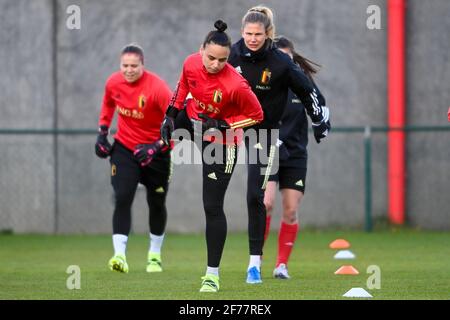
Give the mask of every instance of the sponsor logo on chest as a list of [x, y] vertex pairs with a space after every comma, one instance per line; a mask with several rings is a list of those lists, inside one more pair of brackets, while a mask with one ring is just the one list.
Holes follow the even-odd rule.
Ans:
[[142, 119], [144, 118], [144, 114], [143, 112], [136, 109], [131, 109], [119, 106], [120, 105], [116, 105], [116, 109], [119, 114], [122, 115], [126, 117], [130, 117], [136, 119]]
[[138, 96], [137, 101], [135, 99], [133, 105], [131, 108], [125, 107], [123, 105], [119, 105], [119, 103], [121, 104], [126, 101], [120, 101], [120, 95], [119, 93], [115, 95], [116, 105], [116, 110], [119, 114], [123, 116], [128, 117], [135, 119], [144, 119], [144, 114], [143, 110], [146, 106], [147, 102], [147, 97], [142, 93]]

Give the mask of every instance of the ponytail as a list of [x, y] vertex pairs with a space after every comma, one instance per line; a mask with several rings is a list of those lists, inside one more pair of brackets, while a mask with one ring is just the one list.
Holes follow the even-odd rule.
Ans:
[[287, 38], [283, 36], [278, 36], [274, 41], [275, 46], [280, 49], [282, 48], [286, 48], [290, 50], [293, 56], [293, 61], [302, 68], [306, 75], [313, 81], [313, 76], [317, 73], [321, 66], [315, 62], [304, 57], [299, 54], [295, 50], [293, 43]]
[[217, 29], [209, 32], [205, 39], [203, 43], [203, 49], [208, 44], [212, 43], [225, 47], [231, 48], [231, 40], [227, 33], [225, 31], [227, 28], [227, 24], [221, 20], [217, 20], [214, 24], [214, 27]]

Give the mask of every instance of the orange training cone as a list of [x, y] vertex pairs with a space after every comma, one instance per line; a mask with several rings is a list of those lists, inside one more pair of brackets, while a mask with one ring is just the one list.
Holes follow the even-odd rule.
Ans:
[[359, 274], [359, 271], [351, 265], [343, 265], [337, 270], [335, 272], [336, 275], [355, 275]]
[[335, 240], [329, 244], [329, 248], [334, 249], [348, 249], [350, 247], [350, 243], [346, 240], [342, 239], [337, 239]]

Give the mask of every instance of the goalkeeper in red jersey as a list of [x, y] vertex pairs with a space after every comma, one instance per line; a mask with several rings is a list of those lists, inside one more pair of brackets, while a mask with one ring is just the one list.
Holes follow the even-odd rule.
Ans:
[[[169, 148], [163, 144], [160, 135], [160, 124], [163, 118], [172, 94], [166, 83], [155, 74], [145, 69], [143, 51], [138, 45], [130, 44], [122, 50], [120, 58], [120, 71], [113, 73], [106, 82], [104, 96], [99, 119], [99, 132], [95, 146], [96, 155], [101, 158], [110, 157], [111, 171], [111, 183], [114, 191], [113, 238], [114, 255], [109, 261], [108, 266], [113, 271], [128, 273], [129, 269], [126, 259], [126, 252], [128, 237], [131, 226], [131, 208], [138, 184], [142, 184], [146, 187], [149, 212], [150, 243], [147, 258], [147, 272], [162, 272], [161, 249], [163, 241], [167, 218], [166, 201], [170, 176], [171, 161]], [[118, 115], [117, 132], [114, 137], [114, 144], [110, 144], [107, 138], [112, 120], [116, 111]]]

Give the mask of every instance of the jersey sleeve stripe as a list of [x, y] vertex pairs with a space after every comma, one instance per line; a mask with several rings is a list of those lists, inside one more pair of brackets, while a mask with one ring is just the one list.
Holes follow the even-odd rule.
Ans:
[[241, 128], [242, 128], [255, 124], [259, 123], [258, 122], [258, 121], [251, 119], [247, 119], [245, 120], [240, 121], [233, 123], [231, 123], [230, 126], [232, 129]]

